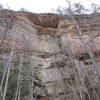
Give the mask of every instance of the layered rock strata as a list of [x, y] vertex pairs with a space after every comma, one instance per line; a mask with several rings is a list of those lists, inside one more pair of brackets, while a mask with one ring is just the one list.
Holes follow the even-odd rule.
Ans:
[[[75, 16], [75, 18], [80, 26], [80, 30], [83, 32], [82, 36], [79, 35], [75, 25], [73, 23], [70, 17], [71, 16], [64, 16], [52, 14], [34, 14], [26, 12], [1, 11], [0, 14], [0, 59], [3, 60], [7, 60], [9, 57], [10, 52], [13, 46], [14, 48], [14, 55], [22, 54], [27, 55], [30, 60], [30, 66], [32, 67], [34, 88], [33, 95], [37, 95], [38, 98], [39, 96], [44, 99], [47, 97], [52, 97], [55, 99], [59, 100], [65, 97], [69, 100], [74, 100], [76, 98], [74, 92], [75, 92], [73, 89], [77, 90], [81, 86], [85, 89], [87, 90], [93, 87], [95, 88], [99, 88], [100, 86], [100, 61], [99, 63], [100, 57], [100, 32], [99, 25], [100, 27], [99, 19], [100, 21], [100, 16], [99, 14], [95, 15], [89, 15]], [[89, 82], [84, 81], [86, 78]], [[87, 82], [89, 85], [90, 86], [87, 86]], [[76, 77], [80, 78], [78, 79], [78, 81]], [[80, 83], [81, 85], [78, 84]], [[74, 85], [73, 87], [71, 86]]]

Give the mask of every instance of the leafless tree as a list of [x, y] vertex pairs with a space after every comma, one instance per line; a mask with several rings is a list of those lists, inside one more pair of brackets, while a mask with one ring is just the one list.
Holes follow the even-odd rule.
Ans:
[[100, 12], [100, 5], [93, 3], [91, 5], [91, 9], [89, 10], [93, 13], [97, 13]]
[[28, 11], [26, 10], [28, 9], [22, 8], [18, 11]]
[[0, 5], [0, 10], [4, 9], [3, 8], [3, 5], [1, 3]]
[[82, 14], [86, 12], [87, 11], [85, 7], [80, 3], [74, 3], [73, 6], [73, 10], [74, 14]]

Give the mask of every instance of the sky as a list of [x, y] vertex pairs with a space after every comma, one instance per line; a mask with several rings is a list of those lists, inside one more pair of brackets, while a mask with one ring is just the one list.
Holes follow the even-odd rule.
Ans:
[[[9, 8], [15, 10], [17, 10], [15, 11], [22, 9], [20, 8], [24, 8], [28, 10], [28, 11], [40, 13], [50, 12], [52, 8], [55, 9], [58, 7], [66, 7], [67, 5], [66, 1], [64, 0], [0, 0], [0, 5], [1, 3], [4, 7], [5, 8], [11, 7]], [[89, 8], [91, 4], [91, 3], [95, 3], [99, 5], [100, 5], [100, 0], [71, 0], [72, 4], [74, 1], [75, 3], [80, 2], [87, 8]]]

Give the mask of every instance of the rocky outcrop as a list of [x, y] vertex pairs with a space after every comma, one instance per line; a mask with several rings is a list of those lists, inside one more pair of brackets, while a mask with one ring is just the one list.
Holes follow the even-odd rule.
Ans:
[[[27, 54], [30, 64], [32, 68], [33, 76], [33, 80], [34, 86], [32, 87], [34, 91], [33, 92], [33, 96], [41, 97], [41, 99], [50, 98], [48, 97], [58, 100], [64, 99], [66, 96], [66, 100], [78, 100], [76, 96], [77, 92], [80, 93], [79, 89], [80, 89], [80, 87], [84, 88], [86, 90], [82, 90], [81, 93], [85, 91], [85, 92], [90, 91], [89, 94], [92, 95], [91, 90], [92, 92], [91, 88], [99, 88], [100, 86], [100, 68], [99, 63], [100, 57], [99, 59], [100, 47], [100, 31], [99, 26], [100, 24], [98, 20], [100, 19], [100, 15], [89, 15], [75, 16], [75, 18], [80, 26], [80, 30], [84, 33], [80, 36], [77, 30], [70, 17], [68, 16], [64, 16], [53, 14], [34, 14], [26, 12], [1, 11], [0, 14], [0, 59], [6, 60], [10, 57], [9, 56], [10, 51], [14, 48], [14, 55], [24, 54], [26, 56]], [[86, 94], [84, 92], [84, 98], [88, 98]], [[79, 97], [80, 99], [80, 94], [79, 95], [78, 93]]]

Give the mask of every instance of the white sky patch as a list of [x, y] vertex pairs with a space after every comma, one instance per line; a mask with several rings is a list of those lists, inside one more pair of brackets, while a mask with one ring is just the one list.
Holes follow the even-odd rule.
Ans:
[[[49, 12], [52, 8], [55, 9], [60, 6], [60, 7], [64, 7], [68, 5], [67, 4], [65, 0], [0, 0], [0, 4], [2, 4], [5, 8], [9, 7], [14, 10], [19, 10], [20, 8], [24, 8], [28, 10], [28, 11], [40, 13], [45, 12]], [[100, 0], [70, 0], [73, 2], [71, 3], [76, 2], [80, 2], [87, 8], [89, 8], [91, 3], [95, 3], [100, 5]]]

